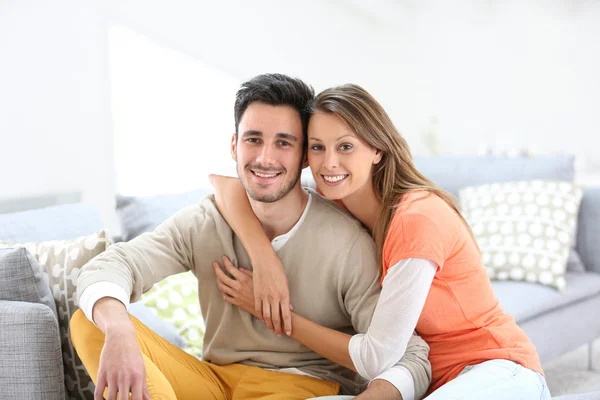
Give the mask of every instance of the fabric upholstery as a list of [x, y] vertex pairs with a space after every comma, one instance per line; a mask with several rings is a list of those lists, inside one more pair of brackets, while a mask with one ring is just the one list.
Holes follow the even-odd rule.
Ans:
[[36, 303], [0, 300], [0, 387], [2, 391], [1, 395], [2, 399], [19, 400], [41, 399], [48, 400], [65, 400], [65, 391], [60, 338], [57, 322], [54, 314], [48, 306]]
[[102, 229], [103, 224], [93, 206], [86, 203], [74, 203], [5, 214], [0, 214], [0, 241], [13, 242], [34, 242], [54, 240], [68, 240], [90, 234]]
[[39, 265], [33, 256], [25, 248], [0, 248], [0, 300], [9, 300], [23, 302], [39, 303], [47, 306], [58, 320], [58, 318], [56, 306], [47, 281], [42, 276], [42, 272]]
[[159, 225], [176, 212], [185, 207], [199, 202], [205, 195], [209, 194], [209, 190], [205, 189], [200, 189], [192, 191], [178, 194], [168, 194], [153, 196], [129, 196], [117, 195], [116, 202], [116, 208], [119, 218], [121, 226], [121, 240], [128, 241], [136, 237], [145, 232], [153, 231]]
[[577, 250], [587, 270], [600, 273], [600, 247], [599, 243], [600, 237], [600, 188], [588, 188], [584, 189], [584, 193], [581, 204], [580, 209], [578, 225], [578, 231]]
[[107, 238], [104, 229], [95, 233], [72, 240], [64, 240], [15, 244], [0, 244], [0, 247], [13, 247], [18, 246], [26, 248], [38, 262], [48, 282], [56, 304], [62, 348], [65, 383], [68, 395], [76, 399], [93, 399], [94, 385], [73, 348], [70, 338], [69, 320], [77, 308], [76, 302], [76, 283], [79, 272], [83, 265], [106, 249], [110, 242]]

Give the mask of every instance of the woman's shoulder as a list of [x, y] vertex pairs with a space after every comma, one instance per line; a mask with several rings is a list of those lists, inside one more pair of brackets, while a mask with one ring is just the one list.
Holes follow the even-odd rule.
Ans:
[[438, 218], [443, 215], [449, 213], [456, 214], [452, 208], [446, 201], [436, 194], [432, 192], [421, 190], [415, 190], [404, 195], [396, 207], [395, 216], [407, 216], [416, 217], [420, 216], [425, 217], [434, 217]]

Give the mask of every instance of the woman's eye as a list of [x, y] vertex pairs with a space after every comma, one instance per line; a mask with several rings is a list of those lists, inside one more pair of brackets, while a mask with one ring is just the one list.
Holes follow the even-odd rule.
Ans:
[[340, 146], [340, 150], [344, 151], [348, 151], [353, 149], [353, 146], [350, 144], [343, 144]]
[[319, 151], [323, 150], [323, 146], [319, 145], [313, 145], [312, 147], [311, 145], [311, 150], [318, 151]]

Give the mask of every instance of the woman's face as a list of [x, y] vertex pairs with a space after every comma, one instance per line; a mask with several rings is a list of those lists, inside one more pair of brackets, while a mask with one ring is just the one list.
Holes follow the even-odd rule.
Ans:
[[330, 113], [316, 112], [311, 116], [308, 128], [308, 159], [311, 170], [318, 187], [326, 198], [334, 200], [343, 199], [366, 187], [371, 188], [372, 167], [380, 161], [382, 153], [372, 148], [355, 134], [337, 115]]

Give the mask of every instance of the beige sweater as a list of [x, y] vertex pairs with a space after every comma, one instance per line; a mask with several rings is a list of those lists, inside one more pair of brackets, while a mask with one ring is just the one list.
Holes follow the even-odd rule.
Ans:
[[[206, 327], [202, 360], [218, 364], [240, 363], [268, 368], [297, 368], [309, 374], [341, 383], [341, 393], [354, 394], [365, 387], [366, 382], [352, 372], [320, 356], [295, 340], [284, 335], [279, 337], [267, 328], [265, 324], [248, 313], [223, 301], [211, 263], [226, 254], [236, 266], [251, 267], [249, 256], [216, 207], [212, 196], [207, 196], [200, 203], [181, 210], [151, 233], [144, 234], [130, 241], [112, 246], [83, 267], [77, 281], [78, 298], [88, 286], [96, 282], [107, 281], [120, 285], [136, 301], [157, 282], [170, 275], [191, 270], [198, 277], [199, 300]], [[291, 299], [295, 312], [319, 324], [351, 334], [366, 332], [378, 299], [380, 288], [380, 270], [377, 265], [373, 240], [361, 225], [344, 210], [311, 191], [313, 200], [304, 220], [295, 233], [277, 253], [283, 263], [288, 280]], [[430, 366], [427, 358], [429, 346], [419, 337], [413, 335], [401, 364], [412, 373], [415, 383], [415, 398], [420, 398], [429, 386]]]

